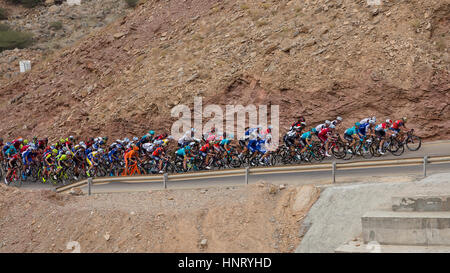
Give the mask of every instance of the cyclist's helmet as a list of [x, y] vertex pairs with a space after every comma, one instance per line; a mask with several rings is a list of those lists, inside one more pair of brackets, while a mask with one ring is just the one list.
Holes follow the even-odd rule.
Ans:
[[375, 124], [375, 120], [371, 119], [373, 120], [369, 120], [369, 124]]
[[18, 140], [19, 142], [23, 142], [23, 138], [19, 138]]
[[173, 136], [169, 135], [171, 136], [166, 137], [169, 139], [174, 139]]
[[99, 148], [98, 151], [98, 153], [102, 154], [104, 151], [102, 148]]
[[133, 141], [136, 142], [140, 139], [137, 137], [133, 137]]
[[335, 125], [332, 124], [328, 127], [331, 129], [335, 129]]
[[393, 123], [392, 120], [388, 119], [387, 118], [386, 123], [392, 124]]
[[343, 118], [339, 116], [336, 118], [336, 120], [341, 121], [343, 120]]
[[360, 127], [361, 124], [358, 122], [356, 122], [355, 125], [356, 127]]
[[154, 135], [156, 133], [152, 130], [151, 129], [148, 133], [151, 135]]
[[375, 123], [376, 121], [376, 117], [374, 116], [373, 115], [372, 119]]
[[28, 140], [26, 138], [23, 142], [24, 145], [27, 145], [28, 144]]
[[66, 151], [66, 153], [65, 154], [69, 156], [72, 154], [70, 151]]
[[74, 140], [74, 137], [73, 136], [69, 136], [69, 140], [72, 141]]
[[57, 155], [58, 154], [58, 150], [57, 149], [53, 149], [52, 152], [53, 155]]
[[316, 128], [312, 128], [310, 131], [314, 133], [318, 132], [317, 131], [317, 129]]
[[185, 150], [188, 150], [189, 151], [191, 147], [189, 146], [191, 145], [187, 145], [185, 148]]
[[133, 147], [133, 150], [138, 151], [139, 149], [135, 144]]
[[330, 125], [331, 123], [331, 121], [327, 120], [325, 122], [326, 125]]
[[407, 117], [402, 117], [402, 120], [405, 124], [407, 121]]

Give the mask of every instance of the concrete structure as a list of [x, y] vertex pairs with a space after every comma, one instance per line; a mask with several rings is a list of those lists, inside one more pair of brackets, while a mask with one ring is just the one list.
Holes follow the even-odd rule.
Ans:
[[450, 246], [450, 212], [404, 212], [382, 211], [373, 211], [365, 214], [361, 219], [363, 232], [362, 235], [364, 243], [375, 241], [382, 245], [417, 245], [421, 246], [440, 245], [446, 245]]
[[425, 211], [450, 211], [450, 195], [433, 196], [425, 195], [415, 195], [417, 196], [395, 197], [397, 196], [392, 197], [392, 211], [414, 211], [418, 212]]
[[380, 210], [367, 212], [361, 217], [362, 229], [362, 239], [356, 239], [338, 247], [334, 252], [361, 253], [380, 253], [384, 252], [391, 253], [450, 253], [450, 194], [439, 195], [431, 194], [429, 195], [423, 194], [421, 195], [399, 196], [392, 197], [392, 210]]

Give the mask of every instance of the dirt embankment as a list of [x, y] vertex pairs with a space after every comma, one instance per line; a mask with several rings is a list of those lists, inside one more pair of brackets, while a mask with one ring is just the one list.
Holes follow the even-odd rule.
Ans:
[[215, 188], [191, 190], [175, 190], [113, 194], [102, 194], [91, 196], [74, 196], [67, 194], [57, 194], [47, 190], [26, 191], [0, 185], [0, 252], [72, 252], [67, 247], [68, 243], [74, 241], [79, 243], [81, 252], [293, 252], [301, 240], [298, 230], [302, 220], [319, 195], [319, 191], [313, 186], [293, 187], [282, 189], [278, 186], [260, 183], [246, 187]]
[[149, 128], [168, 131], [171, 122], [170, 109], [179, 103], [193, 105], [193, 96], [202, 96], [205, 103], [234, 104], [268, 104], [279, 105], [282, 130], [299, 114], [305, 115], [309, 125], [341, 115], [346, 126], [363, 117], [376, 115], [378, 119], [408, 117], [408, 125], [425, 139], [445, 139], [450, 133], [450, 92], [449, 46], [450, 6], [447, 0], [412, 1], [385, 1], [378, 7], [367, 5], [367, 1], [342, 0], [338, 1], [234, 1], [202, 0], [180, 1], [176, 0], [164, 1], [148, 0], [126, 16], [86, 36], [70, 47], [64, 48], [33, 66], [33, 71], [9, 80], [0, 86], [0, 114], [3, 118], [0, 128], [0, 135], [9, 138], [21, 136], [46, 135], [54, 138], [69, 134], [79, 136], [106, 135], [114, 138], [146, 133]]

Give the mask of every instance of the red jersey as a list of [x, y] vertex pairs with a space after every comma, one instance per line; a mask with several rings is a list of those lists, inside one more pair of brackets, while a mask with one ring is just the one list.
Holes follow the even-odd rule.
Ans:
[[151, 154], [154, 156], [159, 157], [160, 155], [163, 151], [164, 150], [160, 147], [159, 147]]
[[396, 129], [397, 131], [399, 128], [399, 127], [404, 125], [403, 121], [402, 120], [398, 120], [394, 122], [392, 126], [392, 128]]
[[320, 137], [325, 137], [330, 131], [331, 133], [331, 129], [329, 128], [325, 128], [321, 130], [318, 135]]
[[22, 143], [22, 141], [20, 141], [17, 139], [13, 141], [12, 144], [16, 149], [17, 150], [19, 150], [20, 146]]
[[208, 143], [204, 145], [199, 149], [199, 151], [204, 152], [204, 153], [208, 151], [209, 147], [210, 149], [209, 143]]
[[26, 151], [30, 146], [31, 145], [25, 145], [20, 149], [20, 153], [22, 153]]

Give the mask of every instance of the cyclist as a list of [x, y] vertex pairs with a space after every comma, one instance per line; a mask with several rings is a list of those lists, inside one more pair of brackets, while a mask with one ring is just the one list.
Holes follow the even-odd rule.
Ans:
[[183, 166], [184, 170], [188, 169], [186, 167], [187, 160], [191, 158], [192, 157], [191, 152], [191, 147], [190, 145], [186, 145], [186, 146], [181, 148], [176, 151], [176, 158], [183, 161]]
[[384, 144], [385, 140], [386, 134], [392, 124], [392, 120], [388, 119], [387, 119], [385, 123], [378, 124], [375, 128], [375, 134], [380, 140], [380, 145], [378, 151], [382, 156], [384, 153], [382, 148]]
[[23, 166], [22, 170], [22, 176], [23, 180], [26, 180], [27, 176], [26, 175], [26, 171], [29, 165], [32, 162], [34, 154], [36, 150], [34, 146], [32, 148], [30, 145], [26, 145], [28, 146], [25, 150], [21, 152]]
[[189, 144], [189, 143], [193, 141], [200, 142], [200, 140], [194, 137], [195, 131], [194, 127], [193, 129], [192, 127], [191, 130], [187, 131], [178, 141], [178, 146], [182, 148]]
[[131, 162], [135, 162], [136, 161], [140, 163], [141, 163], [141, 159], [140, 161], [138, 154], [139, 148], [135, 145], [133, 145], [132, 150], [131, 150], [124, 155], [125, 163], [125, 167], [124, 174], [127, 175], [128, 175], [128, 167], [129, 167]]
[[98, 161], [99, 153], [97, 150], [92, 150], [92, 147], [85, 150], [86, 160], [89, 166], [87, 172], [86, 170], [86, 174], [90, 177], [91, 176], [90, 173], [94, 167], [98, 165]]
[[318, 135], [319, 139], [322, 141], [322, 144], [325, 144], [325, 156], [330, 157], [332, 156], [328, 153], [329, 149], [329, 146], [328, 137], [332, 135], [334, 133], [335, 127], [333, 124], [330, 124], [329, 127], [326, 127], [321, 130]]
[[321, 131], [322, 129], [327, 128], [331, 125], [331, 121], [327, 120], [322, 124], [320, 124], [316, 126], [316, 136], [318, 136], [318, 135]]
[[306, 125], [306, 121], [304, 117], [305, 116], [300, 115], [297, 119], [299, 121], [294, 122], [291, 126], [289, 130], [293, 130], [294, 128], [294, 130], [298, 129], [302, 130], [304, 129]]
[[112, 169], [114, 164], [120, 161], [119, 157], [119, 150], [120, 144], [112, 143], [114, 144], [111, 144], [108, 154], [108, 159], [110, 167], [109, 170], [110, 176], [113, 176]]
[[155, 159], [156, 164], [158, 164], [159, 173], [163, 173], [162, 168], [163, 160], [160, 159], [165, 156], [165, 152], [163, 148], [160, 146], [155, 149], [151, 155], [151, 157], [154, 161]]
[[398, 134], [398, 138], [402, 143], [404, 140], [404, 134], [401, 130], [402, 126], [406, 131], [409, 131], [405, 124], [406, 124], [407, 118], [405, 117], [402, 118], [392, 123], [392, 125], [390, 128], [390, 130]]
[[[361, 136], [359, 132], [359, 128], [361, 124], [358, 122], [356, 122], [353, 127], [347, 128], [344, 133], [344, 138], [349, 144], [350, 148], [354, 148], [356, 144], [356, 141], [360, 139], [361, 137]], [[348, 152], [352, 153], [352, 150], [350, 149], [349, 148]]]
[[7, 157], [8, 163], [8, 169], [5, 178], [5, 184], [8, 185], [9, 183], [7, 180], [7, 179], [13, 170], [14, 166], [14, 163], [19, 159], [19, 155], [17, 151], [17, 150], [13, 144], [10, 144], [8, 150], [6, 150], [5, 155]]
[[69, 168], [70, 167], [69, 163], [72, 158], [72, 153], [69, 151], [67, 151], [63, 154], [59, 155], [56, 157], [57, 167], [55, 177], [56, 178], [58, 174], [62, 171], [63, 167]]
[[303, 153], [306, 151], [307, 147], [312, 147], [312, 136], [316, 134], [316, 128], [312, 127], [314, 128], [310, 128], [312, 129], [302, 134], [300, 138], [300, 143], [303, 147], [303, 150], [302, 148], [301, 153]]
[[376, 122], [376, 118], [374, 115], [373, 117], [369, 117], [365, 118], [360, 121], [360, 124], [364, 124], [369, 123], [370, 120], [373, 120], [374, 124]]
[[335, 119], [337, 120], [330, 121], [332, 122], [330, 123], [336, 127], [342, 123], [343, 118], [339, 116]]
[[199, 148], [199, 154], [204, 160], [203, 162], [206, 167], [204, 168], [209, 169], [210, 169], [209, 162], [210, 164], [209, 160], [210, 156], [214, 153], [212, 153], [210, 143], [205, 143], [204, 145]]

